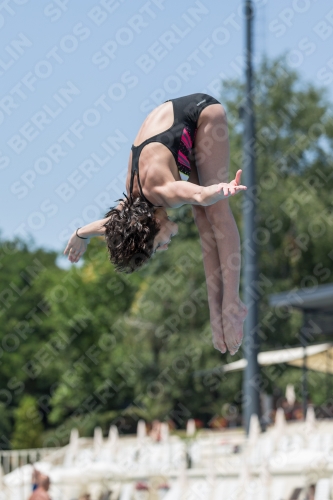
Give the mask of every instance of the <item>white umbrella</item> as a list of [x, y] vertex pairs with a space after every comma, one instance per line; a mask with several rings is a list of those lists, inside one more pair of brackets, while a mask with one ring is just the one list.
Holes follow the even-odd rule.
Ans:
[[119, 439], [119, 435], [117, 426], [113, 425], [111, 425], [109, 430], [108, 441], [108, 445], [113, 447], [113, 446], [117, 445]]
[[168, 442], [169, 438], [169, 428], [168, 423], [162, 421], [160, 431], [161, 438], [161, 442], [164, 443]]
[[295, 402], [296, 398], [294, 386], [293, 384], [288, 384], [286, 388], [285, 396], [286, 396], [287, 401], [290, 406], [293, 406]]
[[64, 459], [64, 465], [69, 466], [73, 464], [76, 455], [78, 451], [79, 443], [79, 434], [78, 429], [74, 428], [72, 430], [71, 428], [70, 438], [67, 450], [66, 451]]
[[190, 419], [187, 421], [186, 432], [187, 437], [191, 437], [195, 434], [196, 430], [196, 426], [195, 421], [194, 419]]
[[275, 417], [275, 422], [274, 424], [272, 440], [274, 449], [277, 449], [279, 443], [279, 448], [281, 448], [282, 444], [284, 443], [283, 438], [285, 437], [286, 431], [286, 423], [285, 414], [283, 408], [281, 408], [281, 407], [277, 409]]
[[100, 427], [96, 427], [94, 430], [93, 445], [93, 452], [95, 457], [99, 455], [102, 447], [103, 445], [103, 437], [102, 430]]
[[140, 442], [142, 440], [146, 437], [147, 434], [146, 429], [146, 424], [144, 420], [140, 419], [138, 422], [137, 429], [137, 438]]
[[280, 437], [285, 433], [286, 429], [286, 423], [285, 414], [283, 408], [282, 409], [281, 407], [277, 409], [276, 414], [274, 428], [275, 433]]
[[251, 416], [249, 430], [248, 443], [251, 447], [257, 444], [258, 441], [261, 433], [261, 429], [259, 419], [257, 414], [252, 414]]
[[79, 438], [79, 433], [78, 429], [74, 428], [72, 429], [71, 429], [69, 445], [72, 447], [76, 446], [78, 442]]
[[316, 427], [317, 422], [314, 407], [311, 405], [310, 404], [307, 408], [306, 419], [305, 423], [306, 431], [310, 432], [314, 430]]

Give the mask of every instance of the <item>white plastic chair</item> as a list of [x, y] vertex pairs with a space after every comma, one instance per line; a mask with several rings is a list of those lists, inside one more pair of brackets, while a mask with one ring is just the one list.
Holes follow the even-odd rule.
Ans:
[[126, 484], [122, 487], [120, 495], [119, 500], [131, 500], [134, 488], [133, 484], [132, 483], [130, 484]]
[[215, 489], [213, 497], [213, 500], [227, 500], [231, 499], [233, 500], [236, 498], [238, 485], [238, 481], [236, 480], [229, 480], [223, 479], [218, 482], [218, 483]]
[[315, 495], [315, 500], [330, 500], [330, 479], [326, 478], [324, 478], [319, 480], [316, 486]]
[[280, 478], [282, 479], [276, 479], [272, 481], [271, 492], [271, 500], [281, 500], [285, 499], [286, 495], [286, 487], [287, 485], [285, 479]]
[[186, 490], [186, 499], [191, 500], [207, 500], [211, 496], [213, 484], [208, 481], [209, 480], [203, 479], [199, 479], [201, 480], [196, 480], [188, 483]]
[[329, 455], [332, 449], [332, 441], [333, 441], [331, 433], [325, 433], [324, 435], [323, 433], [322, 450], [328, 455]]
[[171, 487], [171, 488], [165, 496], [163, 500], [181, 500], [181, 487], [179, 483], [176, 483], [175, 485]]

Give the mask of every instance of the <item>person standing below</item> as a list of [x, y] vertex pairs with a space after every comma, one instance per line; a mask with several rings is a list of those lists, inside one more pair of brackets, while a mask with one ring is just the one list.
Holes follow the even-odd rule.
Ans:
[[51, 498], [48, 493], [48, 492], [50, 485], [50, 480], [48, 476], [43, 474], [40, 474], [38, 480], [38, 485], [31, 495], [30, 494], [29, 500], [51, 500]]
[[42, 473], [33, 466], [32, 479], [32, 491], [35, 491], [38, 487], [41, 474]]

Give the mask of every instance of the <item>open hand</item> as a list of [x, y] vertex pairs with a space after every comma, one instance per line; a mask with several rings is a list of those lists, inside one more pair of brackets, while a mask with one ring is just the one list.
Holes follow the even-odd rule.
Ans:
[[247, 189], [247, 187], [243, 185], [240, 184], [241, 177], [242, 171], [243, 170], [239, 169], [236, 174], [235, 179], [229, 183], [222, 183], [218, 184], [218, 189], [221, 194], [223, 190], [224, 197], [226, 198], [234, 195], [241, 191], [243, 191]]
[[78, 262], [80, 258], [86, 250], [87, 246], [90, 241], [90, 239], [82, 239], [77, 236], [75, 232], [74, 232], [70, 238], [66, 247], [63, 253], [68, 256], [68, 260], [73, 263], [74, 263]]

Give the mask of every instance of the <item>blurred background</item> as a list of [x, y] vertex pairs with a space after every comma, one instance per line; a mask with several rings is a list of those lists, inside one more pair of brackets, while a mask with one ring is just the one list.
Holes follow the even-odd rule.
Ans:
[[[1, 50], [0, 143], [1, 201], [0, 246], [0, 416], [1, 498], [28, 499], [40, 479], [32, 478], [32, 463], [51, 479], [51, 499], [101, 499], [262, 498], [274, 500], [332, 498], [331, 469], [333, 461], [332, 389], [333, 233], [332, 192], [333, 88], [333, 9], [329, 0], [253, 0], [253, 50], [256, 175], [254, 195], [258, 201], [254, 239], [257, 246], [258, 280], [257, 288], [260, 413], [251, 420], [250, 430], [244, 427], [244, 409], [248, 404], [243, 391], [245, 360], [241, 351], [232, 358], [213, 349], [199, 237], [188, 205], [169, 212], [179, 225], [179, 236], [165, 253], [155, 256], [147, 267], [131, 276], [117, 274], [110, 265], [103, 238], [93, 238], [81, 263], [73, 265], [61, 254], [74, 229], [102, 217], [124, 192], [129, 149], [146, 114], [165, 100], [201, 91], [218, 98], [227, 111], [230, 140], [230, 179], [244, 163], [245, 31], [244, 2], [152, 0], [135, 2], [117, 0], [51, 1], [7, 0], [0, 5]], [[243, 199], [236, 197], [230, 201], [245, 251]]]

